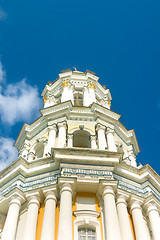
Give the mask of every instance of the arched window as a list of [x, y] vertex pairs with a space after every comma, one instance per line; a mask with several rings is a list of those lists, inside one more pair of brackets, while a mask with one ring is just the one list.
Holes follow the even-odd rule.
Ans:
[[88, 228], [79, 228], [78, 231], [78, 240], [96, 240], [96, 231], [94, 229]]
[[78, 130], [74, 132], [73, 135], [73, 147], [78, 147], [87, 148], [91, 148], [90, 135], [91, 134], [84, 130]]

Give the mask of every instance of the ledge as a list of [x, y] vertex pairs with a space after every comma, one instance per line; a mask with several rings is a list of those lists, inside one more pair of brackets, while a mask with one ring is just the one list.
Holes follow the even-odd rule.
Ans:
[[84, 216], [88, 216], [92, 217], [97, 218], [100, 216], [100, 213], [95, 211], [89, 210], [77, 210], [79, 211], [74, 211], [73, 214], [74, 216], [79, 217]]

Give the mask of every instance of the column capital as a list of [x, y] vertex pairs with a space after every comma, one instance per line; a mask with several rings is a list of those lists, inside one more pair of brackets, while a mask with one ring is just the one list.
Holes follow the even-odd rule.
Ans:
[[158, 199], [155, 199], [154, 195], [150, 195], [143, 205], [144, 210], [148, 213], [147, 214], [151, 211], [154, 210], [154, 211], [158, 211], [159, 213], [160, 205], [157, 200]]
[[90, 139], [91, 141], [94, 140], [96, 141], [97, 137], [96, 135], [90, 135]]
[[114, 135], [114, 129], [108, 128], [107, 126], [106, 134], [109, 134], [110, 133]]
[[12, 203], [18, 203], [16, 204], [21, 205], [23, 201], [24, 202], [25, 202], [25, 198], [24, 194], [20, 191], [19, 190], [14, 192], [8, 197], [9, 203], [10, 206]]
[[105, 131], [106, 130], [106, 126], [102, 125], [103, 124], [99, 123], [96, 125], [96, 129], [97, 131], [101, 129]]
[[125, 204], [127, 207], [127, 201], [126, 203], [127, 197], [127, 196], [119, 194], [117, 196], [116, 206], [117, 205], [121, 203]]
[[148, 215], [149, 213], [149, 212], [153, 211], [157, 211], [159, 213], [158, 209], [156, 205], [157, 204], [152, 203], [148, 203], [146, 206], [147, 212]]
[[105, 198], [103, 197], [107, 194], [113, 194], [111, 195], [115, 196], [114, 190], [112, 186], [105, 186], [103, 189], [102, 197]]
[[67, 128], [67, 124], [66, 121], [62, 121], [64, 122], [60, 122], [56, 125], [58, 125], [58, 128], [64, 127]]
[[74, 140], [73, 139], [73, 134], [74, 133], [70, 134], [71, 133], [67, 134], [67, 138], [70, 139]]
[[130, 208], [130, 210], [133, 211], [135, 209], [140, 209], [142, 212], [141, 203], [137, 200], [132, 200], [129, 202]]
[[57, 196], [56, 191], [52, 190], [50, 190], [45, 192], [44, 191], [45, 198], [45, 202], [50, 199], [54, 200], [56, 203], [57, 199], [56, 194]]
[[70, 191], [73, 195], [74, 189], [75, 191], [76, 179], [69, 179], [69, 178], [67, 179], [63, 178], [59, 178], [58, 181], [59, 188], [60, 190], [60, 194], [64, 191]]
[[91, 88], [95, 90], [96, 86], [93, 82], [91, 82], [88, 87]]
[[20, 207], [22, 202], [22, 198], [20, 196], [14, 195], [16, 196], [12, 196], [10, 201], [9, 206], [12, 204], [16, 204]]
[[113, 194], [115, 197], [115, 193], [117, 189], [118, 183], [119, 182], [114, 180], [112, 181], [100, 181], [99, 190], [99, 194], [103, 196], [101, 197], [104, 197], [104, 195], [109, 194]]
[[57, 198], [57, 189], [56, 184], [55, 186], [47, 188], [42, 189], [44, 196], [47, 197], [49, 195], [55, 195]]
[[62, 87], [68, 87], [69, 86], [69, 82], [66, 80], [65, 79], [62, 83]]
[[55, 123], [51, 125], [48, 125], [48, 130], [51, 131], [49, 130], [53, 130], [57, 131], [57, 125]]
[[39, 207], [40, 203], [40, 198], [41, 200], [39, 192], [35, 192], [37, 193], [26, 194], [26, 198], [28, 202], [28, 206], [33, 203], [38, 205]]

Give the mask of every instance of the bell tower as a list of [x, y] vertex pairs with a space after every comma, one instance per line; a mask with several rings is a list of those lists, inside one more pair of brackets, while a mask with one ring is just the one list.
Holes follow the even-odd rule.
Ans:
[[75, 70], [68, 69], [61, 72], [55, 81], [47, 83], [42, 93], [44, 107], [40, 110], [41, 116], [31, 124], [24, 124], [15, 142], [19, 155], [17, 160], [1, 172], [0, 183], [0, 235], [2, 240], [90, 240], [159, 240], [160, 232], [160, 177], [148, 164], [145, 166], [137, 165], [136, 157], [140, 150], [134, 130], [127, 130], [120, 121], [120, 115], [112, 110], [111, 105], [112, 97], [109, 89], [101, 85], [97, 76], [91, 71], [82, 72]]

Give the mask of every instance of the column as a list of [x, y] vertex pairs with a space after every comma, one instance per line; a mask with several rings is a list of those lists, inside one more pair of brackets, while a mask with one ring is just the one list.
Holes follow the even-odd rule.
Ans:
[[58, 135], [58, 148], [62, 148], [66, 146], [66, 122], [62, 122], [58, 123], [59, 134]]
[[28, 208], [25, 224], [24, 228], [23, 237], [22, 239], [25, 240], [35, 240], [36, 235], [37, 221], [38, 216], [39, 202], [39, 196], [35, 195], [31, 196], [29, 196], [28, 199], [29, 200], [28, 203]]
[[29, 143], [27, 144], [28, 143], [24, 143], [23, 149], [21, 155], [23, 158], [27, 158], [27, 157], [29, 150]]
[[15, 196], [15, 197], [12, 198], [10, 203], [9, 206], [9, 207], [5, 223], [4, 228], [2, 235], [2, 240], [15, 240], [15, 236], [16, 232], [18, 219], [19, 215], [19, 211], [21, 206], [21, 200], [20, 198]]
[[110, 129], [111, 128], [107, 128], [107, 133], [106, 131], [107, 138], [108, 150], [112, 152], [117, 152], [117, 150], [114, 139], [114, 130]]
[[95, 135], [91, 135], [90, 137], [91, 143], [91, 148], [93, 149], [97, 149], [96, 136]]
[[88, 89], [89, 88], [85, 87], [83, 89], [83, 105], [87, 107], [88, 107], [90, 103], [89, 98], [89, 94]]
[[104, 150], [106, 149], [107, 145], [106, 141], [105, 132], [106, 127], [100, 124], [97, 124], [97, 128], [96, 128], [98, 135], [98, 145], [99, 149]]
[[46, 108], [50, 106], [49, 102], [49, 98], [46, 96], [47, 97], [43, 97], [44, 108]]
[[159, 240], [160, 238], [160, 223], [159, 212], [157, 208], [157, 206], [152, 203], [148, 203], [146, 206], [147, 208], [147, 212], [149, 219], [151, 227], [153, 239], [155, 240]]
[[147, 236], [148, 238], [146, 239], [151, 240], [151, 235], [150, 230], [148, 225], [147, 218], [145, 216], [144, 219], [146, 230]]
[[73, 147], [73, 134], [68, 134], [68, 141], [67, 146], [69, 147]]
[[55, 142], [57, 129], [56, 124], [51, 125], [53, 126], [48, 126], [49, 133], [48, 142], [48, 152], [51, 153], [51, 148], [54, 148], [55, 146]]
[[45, 193], [44, 192], [45, 198], [45, 207], [43, 221], [41, 237], [41, 240], [54, 240], [55, 234], [55, 220], [56, 202], [56, 196], [55, 191], [49, 191]]
[[137, 167], [136, 158], [136, 157], [133, 150], [133, 146], [131, 144], [129, 147], [128, 145], [128, 150], [129, 158], [131, 162], [131, 166]]
[[131, 152], [130, 150], [129, 154], [129, 158], [131, 161], [131, 166], [137, 167], [136, 158], [132, 150]]
[[93, 104], [91, 103], [96, 102], [95, 91], [96, 86], [95, 85], [94, 83], [90, 83], [89, 86], [89, 99], [87, 99], [91, 102], [88, 104]]
[[136, 239], [137, 240], [141, 240], [143, 239], [148, 240], [148, 235], [147, 233], [145, 224], [142, 212], [142, 209], [139, 202], [135, 200], [134, 202], [134, 199], [131, 203], [131, 210], [133, 221], [135, 231]]
[[71, 85], [69, 90], [70, 92], [69, 97], [70, 95], [70, 99], [68, 100], [72, 100], [71, 101], [74, 106], [74, 100], [73, 93], [74, 87], [75, 86]]
[[69, 83], [66, 79], [65, 81], [63, 81], [62, 85], [63, 89], [61, 98], [61, 102], [64, 102], [69, 100], [73, 101], [73, 88], [71, 87], [70, 89]]
[[122, 195], [119, 195], [117, 199], [116, 206], [117, 204], [117, 211], [119, 222], [121, 234], [122, 240], [133, 240], [133, 238], [130, 224], [128, 214], [127, 208], [126, 197]]
[[110, 186], [106, 186], [104, 189], [103, 194], [104, 204], [104, 208], [105, 226], [105, 235], [107, 240], [121, 240], [121, 235], [120, 231], [118, 218], [116, 208], [115, 199], [115, 195], [112, 187]]
[[64, 239], [68, 240], [72, 240], [72, 188], [70, 183], [63, 183], [62, 188], [61, 186], [60, 197], [60, 208], [59, 223], [58, 240], [64, 240]]

